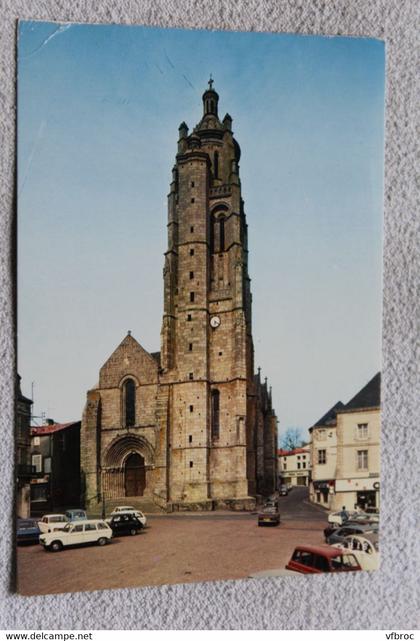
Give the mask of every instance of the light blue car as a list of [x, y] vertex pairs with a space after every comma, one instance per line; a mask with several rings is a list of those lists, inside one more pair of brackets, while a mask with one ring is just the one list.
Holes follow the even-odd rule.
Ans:
[[83, 520], [87, 520], [87, 515], [85, 511], [80, 509], [75, 509], [71, 510], [67, 510], [65, 513], [66, 519], [70, 522]]

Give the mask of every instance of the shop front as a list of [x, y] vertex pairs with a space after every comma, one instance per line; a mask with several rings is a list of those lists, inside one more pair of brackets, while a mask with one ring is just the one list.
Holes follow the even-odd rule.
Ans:
[[313, 489], [313, 496], [312, 500], [320, 505], [330, 509], [334, 493], [335, 480], [323, 480], [321, 481], [312, 481]]
[[379, 499], [379, 490], [380, 484], [378, 478], [372, 478], [348, 479], [341, 479], [336, 481], [336, 489], [335, 508], [340, 510], [342, 506], [349, 510], [354, 510], [357, 505], [360, 509], [369, 511], [379, 509], [380, 502]]

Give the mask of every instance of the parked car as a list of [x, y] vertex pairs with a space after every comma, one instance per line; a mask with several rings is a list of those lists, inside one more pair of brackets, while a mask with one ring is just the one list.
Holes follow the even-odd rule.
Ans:
[[259, 512], [258, 517], [258, 526], [267, 525], [278, 525], [280, 522], [280, 514], [276, 506], [266, 506]]
[[[341, 515], [341, 511], [337, 511], [337, 512], [330, 513], [328, 516], [328, 522], [331, 523], [335, 523], [341, 525], [343, 524], [342, 516]], [[354, 516], [355, 516], [359, 513], [355, 511], [347, 511], [349, 517], [348, 521], [349, 520]]]
[[279, 506], [279, 501], [277, 496], [270, 496], [265, 502], [263, 507], [273, 507], [278, 508]]
[[139, 510], [131, 506], [117, 506], [109, 516], [108, 523], [112, 517], [119, 514], [123, 513], [130, 514], [134, 514], [145, 528], [147, 524], [147, 519], [145, 515]]
[[362, 570], [372, 571], [378, 569], [379, 565], [379, 538], [378, 533], [374, 533], [370, 534], [349, 536], [341, 543], [334, 544], [334, 547], [348, 550], [352, 552], [361, 566]]
[[42, 517], [38, 524], [41, 533], [47, 533], [63, 529], [67, 523], [67, 519], [65, 514], [47, 514]]
[[87, 518], [87, 514], [84, 510], [80, 509], [74, 509], [70, 510], [67, 510], [65, 513], [66, 519], [71, 522], [74, 521], [82, 520], [86, 520]]
[[287, 496], [288, 494], [288, 489], [286, 485], [281, 485], [279, 489], [279, 495], [282, 496]]
[[311, 546], [297, 546], [294, 551], [290, 560], [286, 566], [286, 569], [301, 573], [345, 572], [350, 571], [360, 571], [361, 567], [354, 554], [333, 546]]
[[[378, 523], [379, 521], [379, 514], [371, 514], [363, 512], [359, 512], [352, 516], [352, 518], [348, 520], [352, 522], [369, 523]], [[346, 525], [348, 522], [347, 520]]]
[[111, 540], [113, 535], [112, 530], [106, 522], [101, 520], [82, 520], [84, 521], [68, 522], [63, 530], [50, 532], [41, 535], [39, 539], [40, 544], [44, 546], [44, 550], [59, 551], [68, 546], [89, 544], [90, 543], [96, 543], [100, 545], [104, 545]]
[[353, 526], [357, 526], [361, 525], [365, 526], [370, 525], [374, 528], [377, 528], [378, 522], [372, 520], [365, 515], [364, 518], [359, 518], [353, 517], [349, 520], [345, 522], [342, 526], [337, 523], [331, 523], [324, 529], [324, 533], [325, 541], [328, 542], [329, 537], [339, 529], [342, 527], [350, 528]]
[[139, 533], [144, 527], [138, 518], [132, 513], [121, 513], [114, 516], [110, 519], [109, 524], [113, 532], [114, 536], [125, 534], [135, 535]]
[[346, 524], [334, 530], [327, 538], [327, 543], [331, 545], [335, 543], [341, 543], [345, 540], [347, 536], [356, 535], [364, 535], [370, 533], [378, 533], [378, 523], [365, 524], [365, 525], [354, 523], [349, 523], [351, 524]]
[[364, 510], [366, 513], [379, 515], [379, 508], [375, 507], [367, 506], [364, 509]]
[[38, 543], [39, 541], [40, 530], [37, 523], [35, 519], [28, 518], [26, 519], [18, 518], [17, 523], [16, 538], [17, 544], [28, 543]]

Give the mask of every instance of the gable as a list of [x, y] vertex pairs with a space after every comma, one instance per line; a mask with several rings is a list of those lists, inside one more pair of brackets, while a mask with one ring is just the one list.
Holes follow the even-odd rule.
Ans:
[[124, 378], [130, 376], [134, 377], [140, 385], [145, 384], [157, 383], [158, 379], [158, 362], [129, 334], [128, 334], [101, 368], [99, 379], [99, 389], [119, 387]]

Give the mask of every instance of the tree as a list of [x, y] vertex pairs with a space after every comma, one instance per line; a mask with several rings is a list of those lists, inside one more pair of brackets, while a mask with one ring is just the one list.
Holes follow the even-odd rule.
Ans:
[[282, 435], [280, 439], [280, 447], [285, 450], [292, 450], [302, 446], [304, 442], [303, 436], [301, 428], [293, 427], [289, 427]]

